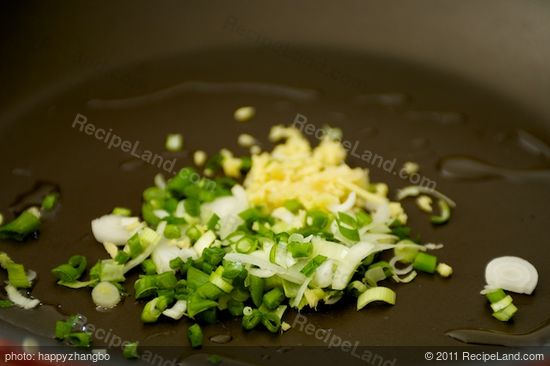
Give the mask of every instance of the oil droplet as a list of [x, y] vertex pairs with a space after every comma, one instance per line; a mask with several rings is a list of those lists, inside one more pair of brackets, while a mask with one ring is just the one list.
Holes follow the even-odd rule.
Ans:
[[430, 144], [430, 140], [426, 138], [422, 137], [420, 137], [413, 139], [411, 142], [412, 147], [416, 149], [423, 149], [427, 148]]
[[13, 204], [8, 208], [12, 213], [17, 214], [32, 206], [40, 206], [44, 197], [49, 194], [54, 192], [59, 193], [60, 191], [59, 186], [53, 183], [42, 181], [37, 181], [30, 190], [21, 194], [17, 196]]
[[445, 157], [438, 163], [438, 168], [443, 176], [447, 178], [461, 180], [477, 180], [500, 179], [504, 179], [516, 182], [550, 180], [550, 169], [546, 168], [520, 169], [514, 169], [496, 166], [473, 158], [465, 157]]
[[515, 347], [524, 346], [546, 346], [550, 345], [550, 319], [549, 319], [531, 331], [526, 333], [518, 334], [510, 334], [491, 330], [477, 329], [464, 329], [452, 330], [446, 333], [447, 336], [465, 343], [489, 345], [495, 345]]
[[237, 83], [223, 83], [192, 81], [179, 84], [144, 95], [120, 99], [95, 99], [88, 101], [87, 105], [91, 108], [95, 109], [110, 110], [134, 108], [143, 106], [153, 104], [184, 93], [203, 93], [207, 94], [240, 93], [247, 93], [276, 96], [287, 98], [293, 100], [303, 100], [307, 101], [316, 99], [319, 93], [317, 91], [308, 89], [300, 89], [282, 85], [262, 83], [249, 83], [245, 82]]
[[373, 137], [377, 135], [379, 131], [378, 130], [377, 128], [372, 126], [368, 126], [368, 127], [363, 128], [360, 132], [361, 135], [365, 137]]
[[282, 346], [283, 347], [279, 347], [276, 351], [276, 352], [281, 353], [286, 353], [292, 351], [293, 349], [292, 347]]
[[228, 343], [233, 339], [231, 335], [224, 334], [220, 334], [210, 337], [209, 339], [211, 342], [219, 344], [224, 344]]
[[517, 130], [517, 141], [520, 146], [525, 150], [535, 155], [539, 155], [544, 157], [550, 160], [550, 147], [544, 142], [538, 138], [526, 131], [522, 130]]
[[417, 121], [425, 121], [432, 122], [445, 125], [457, 124], [461, 124], [465, 122], [466, 118], [463, 114], [456, 112], [430, 111], [409, 111], [405, 113], [405, 117], [412, 120]]
[[385, 107], [395, 107], [400, 106], [406, 104], [409, 99], [407, 95], [400, 93], [374, 93], [372, 94], [367, 94], [359, 95], [354, 98], [357, 103], [364, 104], [368, 104], [377, 105]]
[[29, 177], [33, 174], [32, 173], [30, 169], [22, 168], [13, 168], [11, 172], [14, 176]]
[[142, 159], [132, 158], [122, 162], [119, 166], [124, 171], [133, 171], [138, 169], [144, 165], [145, 163]]

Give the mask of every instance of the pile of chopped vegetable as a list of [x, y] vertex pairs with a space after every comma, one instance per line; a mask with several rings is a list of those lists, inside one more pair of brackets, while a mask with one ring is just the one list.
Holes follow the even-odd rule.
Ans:
[[[357, 311], [374, 302], [396, 304], [396, 294], [390, 283], [410, 283], [419, 272], [449, 277], [454, 269], [428, 252], [442, 248], [441, 244], [421, 243], [412, 239], [405, 212], [399, 201], [414, 196], [419, 209], [432, 213], [432, 198], [437, 199], [440, 214], [430, 216], [435, 226], [448, 222], [455, 204], [451, 199], [433, 189], [420, 186], [410, 186], [397, 191], [397, 201], [389, 200], [387, 184], [369, 182], [368, 170], [348, 166], [345, 162], [346, 150], [340, 142], [341, 130], [327, 128], [319, 145], [313, 148], [296, 127], [274, 126], [269, 138], [278, 145], [270, 152], [262, 151], [255, 138], [246, 134], [239, 136], [239, 144], [250, 149], [251, 156], [237, 157], [225, 149], [208, 158], [205, 152], [199, 150], [192, 156], [196, 166], [203, 169], [202, 175], [196, 168], [186, 167], [167, 182], [160, 173], [154, 180], [154, 185], [143, 192], [140, 216], [133, 216], [129, 208], [115, 207], [111, 213], [93, 220], [91, 226], [95, 239], [103, 245], [109, 256], [90, 267], [85, 256], [75, 255], [51, 270], [59, 285], [75, 289], [91, 287], [91, 298], [98, 308], [114, 308], [126, 297], [132, 297], [144, 304], [140, 319], [145, 323], [155, 323], [162, 317], [178, 320], [185, 316], [193, 321], [187, 332], [191, 347], [200, 347], [203, 342], [202, 325], [215, 323], [222, 312], [241, 318], [243, 329], [264, 328], [273, 333], [289, 330], [290, 325], [283, 320], [289, 307], [299, 310], [333, 305], [345, 297], [356, 298]], [[537, 285], [538, 273], [530, 263], [518, 257], [501, 257], [489, 262], [486, 271], [486, 288], [482, 292], [489, 300], [495, 319], [508, 322], [517, 311], [512, 298], [503, 291], [531, 294]], [[36, 273], [13, 261], [6, 253], [0, 252], [0, 267], [8, 272], [6, 291], [8, 299], [0, 299], [0, 307], [18, 306], [27, 309], [35, 307], [41, 302], [29, 296]], [[31, 207], [0, 228], [0, 240], [24, 241], [37, 235], [42, 214], [55, 208], [60, 196], [55, 191], [43, 197], [41, 208]], [[88, 347], [93, 335], [84, 328], [78, 315], [56, 323], [56, 338], [73, 345]], [[172, 153], [183, 149], [183, 135], [169, 134], [166, 141], [166, 149]], [[244, 107], [235, 112], [235, 119], [243, 122], [253, 118], [255, 110], [251, 107]], [[122, 353], [128, 358], [138, 358], [138, 342], [126, 342]], [[419, 170], [417, 163], [407, 162], [404, 168], [410, 175]], [[140, 277], [132, 284], [126, 283], [129, 272], [138, 272]], [[0, 226], [5, 218], [0, 213]]]
[[[154, 324], [161, 317], [177, 320], [185, 316], [195, 323], [187, 329], [191, 345], [198, 348], [202, 343], [201, 325], [215, 323], [222, 311], [242, 319], [242, 328], [249, 330], [260, 327], [274, 333], [290, 329], [290, 325], [283, 320], [288, 308], [302, 309], [335, 304], [345, 296], [356, 297], [358, 311], [376, 301], [395, 305], [396, 293], [385, 284], [411, 282], [419, 272], [449, 276], [453, 270], [427, 251], [442, 247], [434, 244], [423, 245], [412, 240], [406, 222], [407, 218], [400, 203], [388, 200], [386, 185], [369, 183], [367, 170], [346, 166], [345, 151], [331, 133], [313, 150], [297, 129], [278, 126], [272, 130], [271, 137], [282, 142], [271, 152], [258, 152], [250, 158], [237, 158], [226, 152], [212, 158], [204, 165], [211, 175], [221, 171], [230, 172], [233, 177], [244, 175], [244, 186], [226, 177], [206, 178], [193, 168], [185, 168], [168, 181], [157, 175], [154, 186], [144, 190], [141, 217], [133, 216], [128, 208], [116, 207], [111, 214], [92, 220], [92, 230], [96, 239], [103, 244], [110, 257], [93, 265], [86, 275], [87, 263], [85, 256], [75, 255], [51, 271], [60, 284], [71, 288], [92, 287], [92, 299], [99, 308], [113, 308], [126, 296], [134, 297], [143, 303], [141, 321]], [[131, 270], [141, 273], [130, 292], [125, 287], [126, 277]]]

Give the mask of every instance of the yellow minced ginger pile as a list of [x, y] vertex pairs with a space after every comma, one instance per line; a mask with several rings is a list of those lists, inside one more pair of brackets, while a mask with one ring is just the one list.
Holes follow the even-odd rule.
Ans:
[[387, 191], [384, 184], [376, 193], [372, 193], [367, 190], [369, 184], [368, 169], [352, 168], [345, 163], [346, 151], [339, 141], [332, 140], [327, 135], [316, 148], [312, 148], [308, 140], [295, 127], [273, 126], [270, 135], [270, 139], [275, 142], [283, 141], [274, 148], [272, 152], [264, 152], [252, 156], [252, 167], [245, 179], [244, 186], [251, 204], [265, 207], [270, 211], [284, 205], [287, 200], [298, 199], [306, 209], [317, 208], [327, 210], [332, 206], [342, 203], [353, 190], [357, 195], [356, 206], [363, 206], [368, 203], [374, 208], [383, 203], [389, 203], [391, 216], [406, 219], [400, 204], [394, 202], [390, 203], [386, 197]]

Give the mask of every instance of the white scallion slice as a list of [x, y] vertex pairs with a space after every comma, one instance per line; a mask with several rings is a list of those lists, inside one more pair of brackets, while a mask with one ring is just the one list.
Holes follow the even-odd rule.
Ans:
[[216, 235], [213, 231], [209, 230], [200, 237], [194, 245], [193, 247], [196, 251], [199, 256], [201, 256], [204, 250], [205, 249], [209, 247], [216, 239]]
[[185, 300], [179, 300], [170, 308], [165, 310], [162, 314], [173, 319], [178, 320], [182, 318], [184, 316], [187, 309], [187, 301]]
[[485, 275], [486, 283], [493, 287], [500, 288], [517, 293], [531, 294], [534, 290], [538, 282], [538, 273], [535, 267], [527, 261], [521, 258], [513, 256], [504, 256], [493, 259], [486, 265]]
[[[125, 223], [127, 223], [129, 218], [117, 215], [105, 215], [96, 219], [91, 222], [92, 231], [94, 236], [97, 241], [102, 243], [109, 242], [119, 245], [124, 245], [132, 235], [132, 231], [127, 229]], [[138, 217], [130, 219], [138, 220]]]
[[13, 302], [16, 305], [24, 309], [32, 309], [40, 304], [40, 300], [36, 299], [31, 299], [26, 297], [19, 292], [16, 288], [11, 285], [7, 285], [5, 288], [9, 300]]
[[509, 295], [507, 295], [507, 296], [500, 300], [490, 305], [494, 312], [497, 312], [505, 308], [509, 305], [512, 304], [513, 300], [511, 296]]
[[392, 305], [394, 305], [396, 300], [396, 295], [394, 291], [388, 288], [384, 287], [374, 287], [367, 290], [358, 297], [357, 304], [357, 310], [359, 310], [371, 303], [377, 301], [382, 301]]
[[366, 242], [361, 242], [351, 247], [345, 258], [338, 266], [335, 272], [333, 281], [332, 288], [336, 290], [344, 290], [350, 281], [353, 274], [362, 261], [371, 254], [393, 248], [395, 245], [390, 245], [374, 244]]
[[404, 257], [400, 256], [395, 256], [390, 260], [389, 265], [393, 268], [393, 272], [397, 275], [405, 275], [409, 273], [413, 270], [413, 265], [411, 264], [403, 268], [397, 268], [396, 266], [397, 262], [401, 261], [401, 260], [405, 259]]
[[413, 270], [412, 272], [411, 272], [406, 276], [402, 278], [396, 275], [393, 275], [392, 278], [395, 282], [400, 283], [409, 283], [413, 281], [416, 277], [417, 276], [417, 272]]
[[306, 277], [301, 273], [295, 270], [287, 269], [263, 259], [253, 255], [248, 254], [234, 253], [230, 253], [225, 255], [224, 259], [231, 261], [238, 262], [245, 264], [249, 264], [257, 266], [263, 269], [271, 271], [277, 274], [282, 278], [291, 282], [301, 284], [306, 280]]
[[332, 205], [330, 208], [331, 211], [336, 214], [336, 213], [341, 212], [346, 212], [350, 210], [354, 207], [356, 200], [356, 192], [352, 191], [348, 196], [346, 200], [342, 203], [337, 205]]
[[109, 282], [104, 281], [97, 284], [92, 291], [92, 298], [95, 304], [99, 307], [109, 309], [114, 307], [120, 302], [121, 298], [118, 288], [113, 284]]
[[443, 200], [451, 207], [455, 207], [456, 203], [451, 199], [447, 196], [434, 189], [416, 185], [408, 186], [402, 189], [398, 190], [397, 195], [397, 200], [401, 200], [407, 197], [415, 197], [421, 194], [421, 193], [428, 194]]

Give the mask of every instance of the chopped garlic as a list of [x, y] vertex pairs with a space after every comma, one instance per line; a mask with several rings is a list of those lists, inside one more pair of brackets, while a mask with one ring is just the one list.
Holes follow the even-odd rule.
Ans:
[[402, 172], [403, 171], [408, 175], [410, 176], [411, 175], [418, 173], [418, 172], [420, 168], [418, 163], [408, 161], [403, 164]]
[[234, 113], [234, 119], [239, 122], [246, 122], [250, 120], [254, 117], [255, 113], [256, 112], [254, 107], [250, 106], [245, 106], [238, 108]]
[[117, 256], [118, 252], [118, 248], [117, 245], [111, 242], [107, 242], [103, 243], [104, 247], [107, 252], [113, 259]]
[[416, 199], [416, 203], [419, 208], [424, 211], [430, 214], [433, 210], [432, 205], [432, 198], [426, 195], [421, 195]]
[[196, 166], [201, 166], [205, 163], [207, 158], [207, 154], [203, 151], [201, 150], [197, 150], [194, 154], [193, 158]]
[[384, 183], [378, 183], [376, 184], [375, 185], [375, 193], [380, 196], [385, 197], [387, 197], [389, 189], [388, 185]]
[[[306, 209], [317, 208], [328, 210], [332, 206], [344, 201], [353, 190], [357, 195], [356, 206], [363, 207], [367, 203], [373, 207], [390, 202], [386, 197], [368, 191], [369, 182], [367, 170], [359, 168], [352, 168], [345, 163], [346, 151], [339, 142], [326, 137], [314, 149], [299, 131], [295, 127], [274, 126], [271, 130], [269, 137], [272, 141], [285, 141], [275, 146], [272, 152], [265, 152], [252, 156], [252, 167], [245, 180], [244, 185], [251, 205], [261, 205], [271, 211], [284, 205], [286, 201], [293, 199], [299, 199]], [[394, 202], [390, 207], [390, 216], [406, 220], [406, 216], [400, 204]]]
[[256, 139], [252, 136], [248, 134], [240, 134], [238, 138], [238, 144], [243, 147], [249, 147], [253, 146], [256, 142]]
[[167, 151], [173, 152], [177, 152], [182, 150], [183, 144], [183, 136], [180, 134], [168, 134], [166, 140], [165, 147]]
[[220, 152], [223, 158], [222, 163], [222, 167], [226, 176], [235, 178], [239, 178], [241, 174], [240, 171], [242, 164], [242, 160], [233, 156], [233, 155], [230, 151], [226, 149], [222, 149]]
[[443, 277], [448, 277], [452, 275], [453, 271], [452, 267], [444, 263], [439, 263], [436, 269], [439, 275]]
[[256, 145], [250, 147], [250, 154], [253, 155], [257, 155], [261, 153], [261, 149], [260, 146]]
[[283, 332], [288, 331], [291, 327], [292, 326], [288, 323], [284, 321], [281, 324], [281, 329]]
[[166, 182], [164, 177], [161, 173], [157, 173], [154, 178], [154, 182], [157, 187], [161, 189], [165, 189], [166, 187]]

